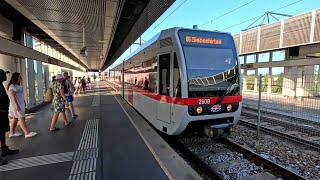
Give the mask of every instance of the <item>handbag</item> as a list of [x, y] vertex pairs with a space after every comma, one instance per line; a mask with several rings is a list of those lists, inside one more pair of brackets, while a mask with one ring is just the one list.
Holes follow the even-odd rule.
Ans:
[[46, 92], [44, 99], [44, 102], [51, 102], [53, 98], [53, 95], [52, 88], [49, 88]]

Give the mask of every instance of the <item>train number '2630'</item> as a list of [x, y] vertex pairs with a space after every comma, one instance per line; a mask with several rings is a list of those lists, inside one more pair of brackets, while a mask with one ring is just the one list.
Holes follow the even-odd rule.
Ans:
[[199, 99], [199, 104], [210, 104], [210, 99]]

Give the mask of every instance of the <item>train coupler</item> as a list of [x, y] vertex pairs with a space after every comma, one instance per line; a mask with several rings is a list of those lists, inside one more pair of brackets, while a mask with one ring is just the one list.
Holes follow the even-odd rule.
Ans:
[[209, 125], [204, 127], [204, 131], [205, 135], [209, 136], [210, 138], [217, 137], [225, 137], [226, 133], [228, 137], [229, 133], [230, 135], [230, 130], [233, 126], [233, 123], [225, 123], [223, 124], [213, 125]]

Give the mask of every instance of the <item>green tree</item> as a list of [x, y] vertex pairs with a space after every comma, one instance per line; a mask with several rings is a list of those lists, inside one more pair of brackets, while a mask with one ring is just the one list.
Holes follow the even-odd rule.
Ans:
[[283, 81], [284, 73], [281, 73], [277, 75], [273, 75], [272, 90], [271, 89], [272, 93], [282, 93]]
[[247, 90], [254, 90], [255, 80], [255, 75], [253, 74], [249, 74], [251, 75], [247, 75]]

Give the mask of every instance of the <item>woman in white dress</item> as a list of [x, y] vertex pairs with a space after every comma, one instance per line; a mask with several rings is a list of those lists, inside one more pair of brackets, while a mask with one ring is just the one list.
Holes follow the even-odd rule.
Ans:
[[75, 84], [74, 85], [75, 87], [74, 96], [76, 96], [80, 95], [80, 91], [81, 87], [80, 77], [76, 77], [75, 80]]
[[18, 121], [19, 119], [19, 124], [25, 135], [25, 138], [34, 137], [37, 133], [29, 131], [26, 125], [25, 118], [25, 104], [24, 97], [21, 74], [17, 72], [16, 72], [14, 73], [13, 73], [10, 81], [8, 85], [9, 97], [10, 101], [9, 110], [9, 115], [12, 119], [10, 126], [10, 130], [9, 137], [12, 137], [21, 136], [22, 134], [18, 132], [15, 132]]

